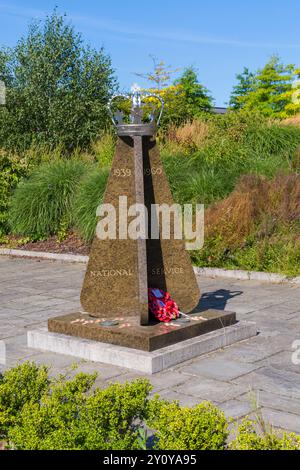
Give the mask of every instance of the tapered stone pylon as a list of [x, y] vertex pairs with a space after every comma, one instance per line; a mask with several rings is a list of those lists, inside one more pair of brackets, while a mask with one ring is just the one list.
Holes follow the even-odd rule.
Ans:
[[[142, 109], [139, 97], [133, 97], [132, 124], [118, 123], [117, 128], [118, 138], [115, 156], [104, 197], [103, 203], [112, 205], [116, 211], [116, 239], [99, 239], [95, 235], [81, 293], [82, 308], [93, 317], [108, 318], [139, 316], [142, 325], [148, 325], [148, 288], [159, 288], [168, 292], [178, 305], [181, 311], [188, 313], [196, 307], [199, 301], [200, 293], [189, 255], [185, 248], [185, 241], [174, 237], [174, 221], [171, 217], [170, 239], [161, 239], [161, 226], [159, 239], [151, 238], [153, 220], [150, 216], [154, 204], [166, 204], [171, 207], [174, 203], [160, 157], [155, 137], [156, 126], [154, 122], [142, 123]], [[134, 204], [143, 204], [147, 209], [148, 218], [146, 227], [147, 237], [133, 240], [124, 234], [132, 220], [129, 215], [125, 232], [124, 228], [125, 200], [128, 208]]]

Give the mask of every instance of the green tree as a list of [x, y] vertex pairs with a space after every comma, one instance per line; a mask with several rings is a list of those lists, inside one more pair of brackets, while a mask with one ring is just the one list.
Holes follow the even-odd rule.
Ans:
[[59, 15], [55, 9], [51, 16], [47, 17], [44, 23], [34, 21], [30, 26], [27, 36], [20, 39], [15, 47], [9, 50], [3, 49], [0, 54], [0, 78], [7, 83], [7, 105], [0, 110], [0, 145], [9, 148], [27, 147], [33, 142], [41, 142], [54, 146], [61, 143], [68, 151], [77, 146], [87, 146], [109, 122], [106, 107], [106, 103], [116, 87], [116, 81], [109, 57], [102, 48], [98, 51], [84, 45], [81, 35], [75, 32], [73, 26], [66, 22], [65, 16]]
[[294, 64], [285, 65], [281, 63], [279, 57], [275, 55], [271, 57], [265, 66], [254, 75], [249, 72], [242, 74], [242, 80], [240, 80], [240, 90], [234, 90], [233, 95], [233, 104], [236, 103], [241, 107], [247, 110], [256, 110], [268, 117], [273, 117], [284, 118], [300, 112], [300, 105], [293, 98], [295, 95], [295, 89], [293, 85], [296, 73]]
[[184, 99], [184, 111], [187, 119], [195, 117], [200, 113], [204, 111], [209, 111], [212, 106], [212, 98], [209, 94], [209, 90], [198, 81], [197, 72], [193, 66], [186, 68], [180, 78], [175, 81], [175, 85], [180, 85]]
[[236, 75], [237, 83], [233, 88], [230, 99], [229, 104], [231, 108], [235, 109], [239, 109], [243, 107], [245, 99], [249, 93], [253, 91], [255, 86], [255, 73], [250, 72], [248, 68], [244, 67], [243, 73]]

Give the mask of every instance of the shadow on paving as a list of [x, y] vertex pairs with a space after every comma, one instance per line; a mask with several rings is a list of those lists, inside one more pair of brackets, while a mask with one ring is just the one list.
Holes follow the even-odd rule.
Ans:
[[235, 291], [224, 289], [220, 289], [213, 291], [204, 293], [201, 297], [198, 306], [196, 307], [197, 311], [203, 311], [212, 308], [221, 310], [225, 310], [227, 301], [235, 297], [243, 294], [243, 291], [238, 291], [240, 290]]

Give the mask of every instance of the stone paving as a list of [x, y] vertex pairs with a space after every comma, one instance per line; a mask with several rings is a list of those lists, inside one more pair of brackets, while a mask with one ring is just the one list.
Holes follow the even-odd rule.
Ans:
[[[215, 279], [199, 277], [202, 294], [201, 309], [210, 307], [235, 311], [239, 320], [256, 321], [259, 333], [255, 338], [236, 344], [217, 352], [191, 360], [173, 368], [149, 377], [154, 387], [154, 391], [169, 399], [179, 399], [182, 404], [192, 406], [207, 398], [218, 405], [227, 415], [237, 419], [247, 415], [253, 416], [255, 406], [260, 407], [263, 417], [275, 427], [300, 433], [300, 364], [293, 364], [292, 355], [296, 356], [293, 344], [298, 338], [300, 350], [300, 286], [289, 284], [273, 284], [254, 281], [237, 281], [230, 279]], [[84, 361], [76, 361], [73, 357], [29, 349], [26, 345], [26, 330], [45, 325], [48, 318], [79, 309], [79, 294], [85, 268], [85, 264], [70, 264], [53, 261], [27, 260], [2, 256], [0, 260], [0, 339], [6, 350], [6, 364], [0, 364], [0, 371], [26, 359], [51, 366], [51, 373], [64, 372], [72, 374], [72, 365], [77, 362], [79, 371], [98, 372], [97, 384], [103, 387], [109, 382], [130, 380], [142, 375], [117, 367]]]

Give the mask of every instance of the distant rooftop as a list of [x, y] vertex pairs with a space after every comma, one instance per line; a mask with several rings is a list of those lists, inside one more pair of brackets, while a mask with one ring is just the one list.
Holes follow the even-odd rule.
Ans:
[[212, 112], [216, 114], [225, 114], [227, 112], [227, 108], [223, 107], [212, 107]]

